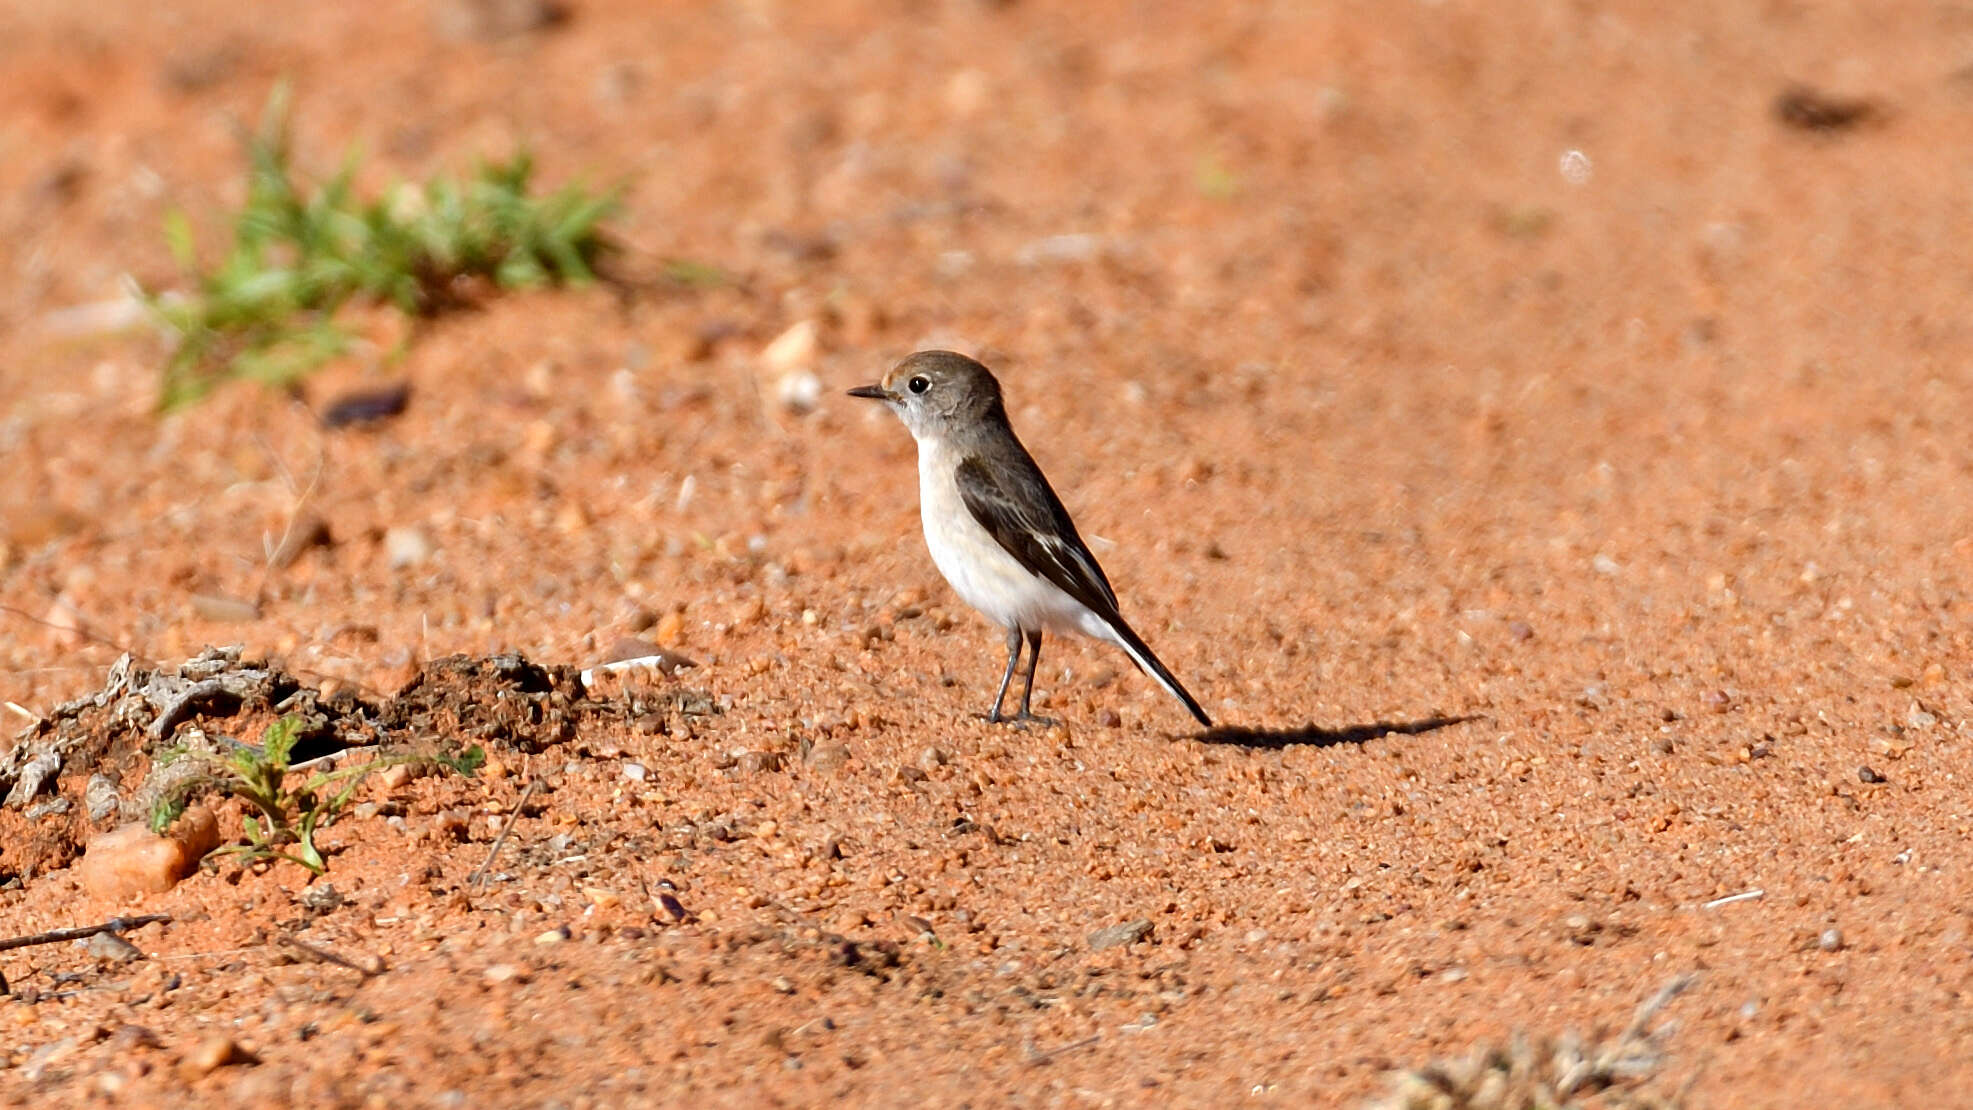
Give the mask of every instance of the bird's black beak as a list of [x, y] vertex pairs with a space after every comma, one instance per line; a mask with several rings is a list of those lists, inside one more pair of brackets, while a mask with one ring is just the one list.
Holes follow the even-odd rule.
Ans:
[[891, 400], [893, 395], [878, 384], [872, 384], [852, 388], [847, 391], [848, 395], [855, 397], [885, 401]]

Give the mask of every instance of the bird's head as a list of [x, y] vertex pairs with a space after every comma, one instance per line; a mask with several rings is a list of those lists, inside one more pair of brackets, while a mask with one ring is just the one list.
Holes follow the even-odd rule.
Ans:
[[972, 358], [943, 349], [916, 352], [896, 364], [879, 383], [849, 389], [849, 395], [884, 402], [918, 439], [939, 436], [956, 421], [1005, 420], [1000, 386], [988, 368]]

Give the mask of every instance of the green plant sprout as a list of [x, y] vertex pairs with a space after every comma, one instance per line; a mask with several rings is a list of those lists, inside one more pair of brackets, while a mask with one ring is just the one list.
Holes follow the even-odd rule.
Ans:
[[165, 367], [160, 405], [167, 410], [196, 400], [220, 382], [241, 378], [286, 387], [349, 348], [351, 336], [337, 321], [338, 311], [352, 302], [388, 305], [413, 318], [431, 317], [461, 303], [461, 281], [484, 280], [503, 290], [589, 282], [613, 245], [601, 226], [619, 210], [620, 189], [598, 194], [574, 184], [547, 195], [531, 194], [533, 163], [527, 152], [477, 166], [469, 178], [397, 184], [376, 199], [359, 200], [353, 185], [361, 160], [352, 152], [335, 176], [311, 190], [292, 169], [288, 92], [284, 84], [273, 91], [257, 128], [244, 139], [248, 163], [247, 202], [232, 218], [232, 243], [210, 271], [201, 268], [191, 223], [181, 211], [166, 216], [164, 238], [194, 289], [182, 298], [145, 292], [148, 307], [176, 334], [177, 343]]
[[211, 769], [184, 779], [159, 798], [152, 811], [150, 827], [161, 835], [183, 812], [192, 793], [209, 787], [243, 800], [253, 811], [243, 819], [246, 842], [222, 846], [211, 855], [236, 855], [244, 861], [287, 860], [322, 875], [328, 864], [315, 843], [315, 834], [346, 812], [356, 791], [369, 775], [395, 765], [435, 766], [471, 777], [484, 761], [484, 751], [476, 745], [458, 754], [390, 753], [362, 763], [304, 775], [294, 774], [290, 759], [295, 743], [303, 734], [303, 721], [290, 715], [268, 726], [260, 748], [243, 745], [225, 755], [209, 757]]

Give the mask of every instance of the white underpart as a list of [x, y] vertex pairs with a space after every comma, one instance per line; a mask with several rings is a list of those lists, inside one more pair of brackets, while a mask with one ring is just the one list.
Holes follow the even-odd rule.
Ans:
[[922, 438], [918, 441], [921, 515], [927, 545], [937, 567], [962, 599], [1001, 626], [1026, 631], [1077, 632], [1127, 648], [1107, 622], [1053, 583], [1029, 571], [978, 522], [964, 503], [955, 480], [959, 461], [939, 438]]

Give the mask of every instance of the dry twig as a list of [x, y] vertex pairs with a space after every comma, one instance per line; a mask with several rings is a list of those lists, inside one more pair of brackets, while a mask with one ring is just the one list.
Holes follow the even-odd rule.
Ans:
[[483, 863], [468, 876], [468, 885], [476, 889], [480, 887], [526, 805], [536, 791], [542, 779], [538, 776], [530, 781], [493, 843]]
[[380, 958], [372, 957], [373, 966], [366, 966], [331, 951], [309, 944], [286, 932], [276, 932], [273, 939], [278, 943], [294, 950], [318, 962], [330, 964], [355, 971], [365, 978], [380, 974], [388, 968]]
[[119, 917], [97, 925], [57, 929], [41, 933], [4, 939], [0, 939], [0, 951], [82, 939], [101, 933], [120, 933], [154, 923], [169, 923], [172, 917], [162, 914], [153, 914], [133, 917]]

